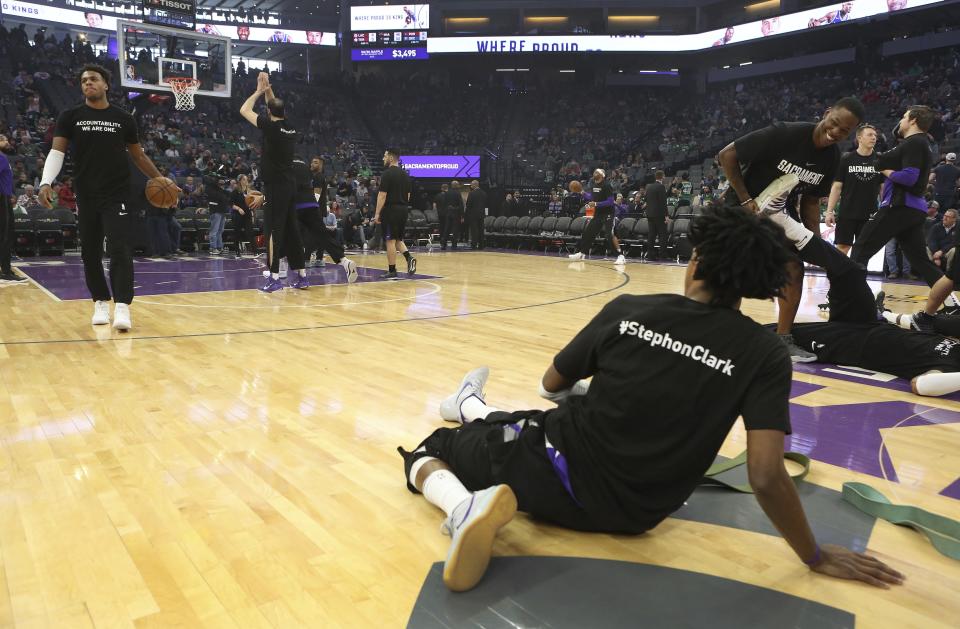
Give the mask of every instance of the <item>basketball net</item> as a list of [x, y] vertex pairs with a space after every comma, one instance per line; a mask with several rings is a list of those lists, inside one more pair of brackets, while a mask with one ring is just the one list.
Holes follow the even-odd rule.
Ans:
[[192, 78], [171, 78], [167, 80], [175, 97], [175, 109], [184, 111], [191, 110], [195, 108], [194, 96], [198, 90], [200, 85], [200, 81]]

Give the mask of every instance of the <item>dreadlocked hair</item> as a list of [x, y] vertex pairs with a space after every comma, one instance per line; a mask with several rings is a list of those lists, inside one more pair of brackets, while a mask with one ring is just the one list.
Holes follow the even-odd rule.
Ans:
[[761, 218], [739, 207], [725, 206], [716, 209], [713, 213], [702, 215], [692, 223], [689, 238], [695, 250], [697, 264], [694, 279], [704, 281], [713, 295], [712, 305], [731, 306], [742, 298], [767, 299], [782, 296], [782, 290], [788, 279], [786, 266], [795, 256], [782, 228], [766, 218]]

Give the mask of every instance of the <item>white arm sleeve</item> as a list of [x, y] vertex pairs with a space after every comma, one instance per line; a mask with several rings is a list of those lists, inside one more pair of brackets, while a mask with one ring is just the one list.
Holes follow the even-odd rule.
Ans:
[[41, 186], [46, 185], [52, 185], [62, 168], [65, 156], [63, 152], [58, 150], [52, 149], [48, 154], [44, 164], [44, 168], [41, 180]]

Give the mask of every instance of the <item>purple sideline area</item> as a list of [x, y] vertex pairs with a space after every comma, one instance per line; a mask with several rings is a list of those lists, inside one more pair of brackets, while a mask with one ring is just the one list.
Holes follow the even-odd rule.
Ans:
[[[785, 449], [803, 453], [818, 461], [881, 478], [885, 476], [892, 482], [900, 482], [898, 474], [886, 448], [881, 449], [882, 439], [880, 431], [884, 429], [955, 423], [960, 422], [960, 413], [902, 401], [887, 401], [870, 403], [832, 405], [813, 407], [790, 403], [790, 414], [793, 433], [785, 438]], [[824, 386], [796, 381], [792, 382], [791, 399], [824, 388]], [[941, 495], [960, 500], [960, 477], [941, 491]], [[882, 467], [878, 455], [878, 451], [882, 457]]]
[[[142, 258], [135, 259], [135, 293], [140, 296], [256, 289], [264, 284], [262, 272], [265, 268], [258, 259], [232, 259], [203, 256], [164, 261]], [[65, 300], [89, 299], [84, 280], [82, 262], [77, 258], [32, 259], [19, 267], [21, 271], [60, 299]], [[306, 269], [311, 286], [346, 284], [346, 276], [342, 267], [329, 261], [325, 267]], [[358, 283], [384, 281], [385, 269], [362, 267], [358, 265]], [[437, 276], [418, 274], [410, 276], [403, 273], [404, 264], [401, 259], [399, 266], [401, 279], [436, 279]]]
[[[793, 363], [794, 371], [802, 373], [874, 386], [887, 389], [911, 393], [910, 382], [898, 377], [857, 367], [841, 366], [823, 363]], [[960, 401], [960, 392], [942, 396], [942, 399]]]

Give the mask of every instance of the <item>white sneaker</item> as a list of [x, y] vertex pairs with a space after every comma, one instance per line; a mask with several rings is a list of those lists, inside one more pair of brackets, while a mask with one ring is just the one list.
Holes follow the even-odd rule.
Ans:
[[470, 371], [462, 379], [459, 390], [442, 401], [439, 410], [441, 417], [447, 421], [461, 423], [465, 421], [460, 409], [463, 401], [472, 396], [484, 403], [484, 394], [483, 389], [489, 376], [489, 368], [484, 366]]
[[571, 260], [580, 261], [585, 259], [586, 257], [583, 253], [579, 252], [575, 252], [577, 253], [571, 254], [567, 257]]
[[116, 303], [114, 308], [113, 327], [115, 330], [122, 331], [127, 331], [132, 327], [130, 314], [129, 305], [124, 303]]
[[96, 301], [94, 311], [91, 322], [92, 325], [106, 325], [110, 323], [110, 318], [109, 303], [105, 301]]
[[772, 182], [754, 199], [760, 210], [760, 215], [773, 214], [784, 210], [787, 198], [794, 187], [798, 186], [799, 180], [797, 175], [793, 173], [789, 173], [781, 176]]
[[358, 275], [357, 267], [356, 263], [348, 258], [344, 257], [340, 263], [343, 267], [346, 272], [347, 276], [347, 282], [352, 283], [356, 282]]
[[621, 254], [616, 258], [614, 265], [625, 265], [626, 263], [625, 256]]
[[517, 498], [508, 485], [496, 485], [489, 488], [476, 492], [455, 509], [454, 514], [445, 520], [441, 530], [452, 537], [442, 576], [444, 583], [451, 591], [461, 592], [473, 588], [482, 578], [489, 564], [494, 540], [498, 531], [512, 520], [517, 510]]

